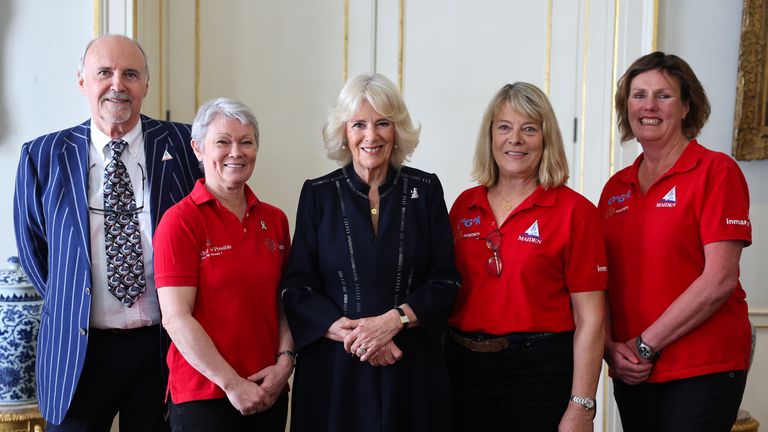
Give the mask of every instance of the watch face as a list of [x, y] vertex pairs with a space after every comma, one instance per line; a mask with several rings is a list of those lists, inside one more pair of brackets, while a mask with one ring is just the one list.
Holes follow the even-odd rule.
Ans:
[[584, 405], [587, 409], [591, 409], [594, 408], [595, 402], [590, 398], [585, 398], [585, 402]]
[[644, 345], [640, 345], [638, 348], [638, 353], [639, 351], [640, 356], [646, 359], [650, 359], [651, 354], [649, 349], [648, 347]]

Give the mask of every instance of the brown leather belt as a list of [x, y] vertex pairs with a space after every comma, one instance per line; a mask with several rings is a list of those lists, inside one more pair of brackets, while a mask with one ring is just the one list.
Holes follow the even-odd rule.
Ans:
[[504, 337], [500, 337], [492, 339], [481, 340], [477, 340], [465, 337], [452, 332], [451, 335], [455, 343], [475, 352], [498, 352], [506, 349], [509, 345], [509, 341]]
[[474, 333], [472, 338], [461, 334], [456, 330], [450, 329], [450, 336], [454, 342], [474, 352], [489, 353], [502, 351], [512, 346], [520, 347], [525, 346], [530, 347], [531, 345], [545, 340], [561, 333], [542, 332], [544, 333], [512, 333], [502, 336]]

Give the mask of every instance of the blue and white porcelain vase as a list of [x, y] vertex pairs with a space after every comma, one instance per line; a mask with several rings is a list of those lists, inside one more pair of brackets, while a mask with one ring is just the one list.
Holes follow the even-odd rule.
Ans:
[[36, 343], [42, 306], [42, 300], [20, 267], [18, 257], [10, 257], [7, 270], [0, 270], [0, 405], [17, 405], [35, 403], [35, 371]]

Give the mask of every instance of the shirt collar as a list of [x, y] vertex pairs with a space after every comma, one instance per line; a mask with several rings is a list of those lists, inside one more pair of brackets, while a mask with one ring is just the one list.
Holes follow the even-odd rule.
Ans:
[[[342, 168], [343, 174], [352, 188], [367, 197], [371, 187], [361, 179], [359, 177], [355, 171], [353, 164], [351, 163]], [[395, 168], [392, 165], [388, 165], [387, 176], [384, 182], [379, 187], [379, 191], [380, 197], [384, 196], [393, 186], [397, 184], [397, 179], [399, 178], [400, 170]]]
[[[659, 180], [677, 173], [681, 173], [689, 171], [697, 166], [701, 158], [705, 148], [699, 144], [696, 139], [691, 139], [681, 155], [674, 164]], [[618, 178], [625, 183], [638, 183], [638, 174], [640, 165], [644, 157], [642, 152], [628, 169], [621, 171]]]
[[[214, 201], [218, 203], [218, 201], [215, 197], [205, 186], [205, 179], [203, 178], [197, 180], [192, 192], [189, 194], [194, 203], [199, 206], [209, 201]], [[257, 205], [259, 201], [255, 194], [246, 183], [244, 186], [244, 193], [247, 205], [247, 208], [251, 209]]]
[[[91, 145], [95, 147], [96, 152], [106, 160], [111, 155], [111, 151], [108, 147], [108, 145], [113, 139], [97, 128], [92, 120], [91, 122], [90, 132], [91, 136]], [[130, 131], [120, 138], [128, 143], [127, 151], [134, 157], [138, 157], [141, 144], [142, 144], [141, 136], [142, 128], [142, 123], [140, 120]]]
[[[521, 210], [535, 206], [550, 207], [555, 205], [557, 198], [557, 194], [560, 187], [544, 189], [540, 184], [529, 197], [525, 199], [519, 208]], [[490, 205], [487, 196], [488, 188], [484, 186], [480, 185], [471, 190], [471, 194], [467, 200], [467, 208], [477, 207], [481, 207], [490, 211]]]

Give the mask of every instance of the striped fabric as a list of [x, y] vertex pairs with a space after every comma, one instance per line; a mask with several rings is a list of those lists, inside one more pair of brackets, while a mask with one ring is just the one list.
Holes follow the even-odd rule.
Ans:
[[[16, 180], [14, 203], [14, 225], [18, 250], [22, 266], [44, 301], [37, 350], [37, 398], [42, 415], [49, 423], [60, 424], [70, 404], [83, 366], [88, 338], [91, 279], [87, 176], [90, 124], [89, 120], [78, 126], [43, 136], [23, 145]], [[191, 149], [189, 125], [154, 120], [142, 115], [147, 171], [150, 193], [149, 203], [153, 229], [164, 212], [188, 194], [201, 174], [197, 161]]]

